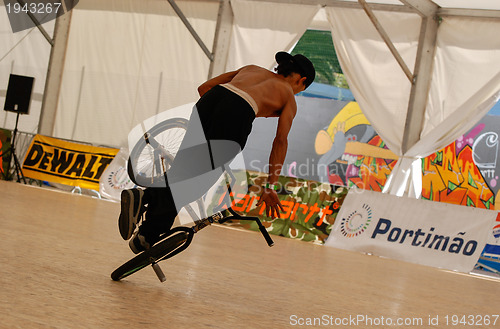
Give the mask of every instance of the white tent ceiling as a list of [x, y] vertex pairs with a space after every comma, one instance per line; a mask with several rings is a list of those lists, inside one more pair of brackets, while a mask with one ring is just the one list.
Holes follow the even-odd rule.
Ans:
[[[160, 79], [160, 86], [169, 83], [168, 101], [161, 106], [172, 106], [195, 100], [194, 86], [208, 76], [213, 76], [240, 64], [256, 63], [271, 68], [272, 53], [293, 44], [306, 27], [332, 29], [343, 67], [356, 98], [367, 116], [384, 139], [383, 124], [378, 124], [375, 115], [378, 107], [394, 110], [382, 100], [376, 109], [364, 95], [377, 95], [381, 88], [375, 79], [358, 79], [361, 73], [369, 78], [379, 64], [364, 60], [358, 53], [369, 49], [351, 43], [348, 37], [369, 38], [378, 51], [389, 57], [387, 72], [405, 87], [399, 91], [401, 98], [397, 114], [402, 122], [393, 124], [400, 130], [392, 136], [386, 133], [388, 143], [400, 157], [415, 159], [415, 154], [407, 154], [420, 140], [430, 114], [429, 92], [433, 93], [432, 80], [436, 81], [436, 71], [442, 78], [441, 66], [436, 70], [436, 62], [443, 58], [442, 43], [457, 39], [453, 32], [443, 38], [436, 32], [460, 27], [457, 21], [471, 22], [470, 28], [483, 31], [494, 30], [489, 36], [494, 39], [500, 20], [500, 3], [496, 0], [285, 0], [215, 0], [197, 1], [151, 0], [147, 1], [127, 0], [80, 0], [75, 9], [57, 20], [55, 30], [38, 129], [40, 133], [59, 137], [80, 139], [101, 143], [121, 144], [115, 136], [129, 130], [141, 118], [135, 110], [159, 106], [164, 90], [151, 92], [149, 81]], [[405, 25], [404, 15], [417, 15], [419, 24], [412, 31], [421, 31], [414, 35], [407, 53], [401, 43], [401, 33], [395, 24]], [[118, 123], [123, 129], [113, 129], [105, 134], [94, 117], [101, 121], [117, 120], [117, 116], [126, 117]], [[135, 71], [136, 78], [129, 81], [120, 76], [120, 72], [106, 71], [115, 65], [119, 71], [118, 61], [123, 61], [123, 70]], [[98, 94], [108, 92], [116, 83], [126, 93], [110, 99], [99, 100]], [[411, 160], [401, 170], [403, 178], [397, 180], [397, 191], [406, 190]], [[4, 80], [5, 73], [19, 71], [12, 63], [4, 63], [11, 59], [7, 54], [0, 63], [0, 72]], [[364, 31], [355, 31], [359, 21], [352, 20], [339, 24], [343, 15], [358, 17], [365, 22]], [[98, 76], [83, 89], [83, 80], [89, 81], [97, 66], [108, 73]], [[479, 97], [471, 106], [478, 107], [496, 92], [492, 90]], [[269, 35], [281, 33], [268, 44], [261, 42], [263, 33]], [[5, 53], [16, 47], [15, 36], [7, 46]], [[28, 75], [31, 64], [28, 60], [21, 72]], [[124, 110], [131, 102], [135, 105], [130, 111]], [[448, 19], [446, 25], [440, 28], [441, 19]], [[310, 18], [302, 18], [309, 9]], [[460, 129], [454, 128], [451, 135], [458, 133]], [[89, 100], [85, 101], [85, 93], [90, 93]], [[285, 10], [290, 17], [281, 17]], [[468, 38], [475, 39], [474, 34], [469, 33]], [[463, 129], [467, 124], [456, 123]], [[88, 62], [88, 56], [94, 57], [93, 61]], [[364, 72], [355, 72], [363, 66]], [[165, 56], [169, 57], [169, 63], [165, 63]], [[434, 139], [447, 140], [441, 136]], [[114, 80], [105, 80], [112, 75]]]

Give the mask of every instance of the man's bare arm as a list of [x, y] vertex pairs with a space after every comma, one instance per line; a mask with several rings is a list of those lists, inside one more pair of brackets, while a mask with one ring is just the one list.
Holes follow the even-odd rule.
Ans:
[[274, 139], [270, 156], [269, 161], [269, 172], [268, 183], [273, 184], [277, 183], [287, 152], [288, 144], [288, 135], [292, 125], [293, 120], [296, 114], [296, 106], [295, 102], [289, 102], [283, 111], [279, 118], [277, 130], [276, 135]]
[[198, 87], [198, 92], [201, 98], [201, 96], [202, 96], [208, 91], [215, 86], [221, 84], [230, 82], [234, 77], [241, 69], [238, 70], [225, 73], [208, 80]]
[[[287, 141], [289, 132], [296, 113], [296, 105], [294, 101], [287, 104], [279, 118], [277, 132], [273, 144], [269, 161], [270, 168], [269, 170], [268, 183], [273, 184], [277, 183], [286, 155], [288, 143]], [[262, 193], [257, 206], [265, 202], [267, 216], [272, 217], [280, 217], [279, 211], [284, 211], [283, 207], [278, 197], [277, 193], [273, 190], [265, 188]]]

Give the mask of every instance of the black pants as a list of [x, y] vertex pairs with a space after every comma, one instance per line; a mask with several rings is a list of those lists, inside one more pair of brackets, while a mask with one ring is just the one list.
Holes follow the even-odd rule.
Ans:
[[[179, 211], [182, 207], [202, 197], [215, 183], [220, 176], [210, 174], [215, 169], [231, 162], [234, 158], [244, 147], [251, 130], [255, 114], [252, 108], [244, 99], [223, 87], [217, 86], [209, 91], [197, 102], [190, 119], [185, 136], [167, 176], [168, 182], [165, 188], [146, 188], [143, 201], [148, 204], [146, 215], [146, 219], [140, 227], [140, 232], [149, 243], [156, 243], [159, 239], [159, 235], [170, 230]], [[194, 188], [192, 183], [183, 185], [183, 181], [196, 178], [201, 177], [197, 182]], [[175, 192], [182, 192], [183, 198], [174, 198]], [[204, 138], [204, 142], [200, 144], [200, 133]]]

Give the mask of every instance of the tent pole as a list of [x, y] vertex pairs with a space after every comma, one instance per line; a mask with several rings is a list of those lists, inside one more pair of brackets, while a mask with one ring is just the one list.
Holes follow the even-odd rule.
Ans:
[[414, 71], [415, 78], [415, 82], [412, 84], [402, 143], [402, 152], [404, 154], [414, 145], [420, 140], [420, 135], [422, 131], [429, 91], [431, 83], [436, 46], [437, 33], [439, 22], [437, 16], [430, 16], [422, 19], [421, 29]]
[[38, 133], [49, 136], [53, 134], [55, 123], [58, 102], [63, 73], [71, 20], [72, 14], [72, 10], [69, 10], [63, 15], [56, 18], [53, 42], [51, 51], [42, 103], [38, 129]]
[[220, 0], [218, 16], [213, 46], [213, 52], [214, 58], [210, 65], [208, 76], [208, 79], [221, 74], [225, 72], [231, 37], [233, 18], [233, 12], [232, 12], [229, 0]]

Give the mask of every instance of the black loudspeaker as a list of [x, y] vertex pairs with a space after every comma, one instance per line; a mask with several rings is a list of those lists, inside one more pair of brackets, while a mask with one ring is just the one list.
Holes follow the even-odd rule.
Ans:
[[14, 112], [20, 114], [29, 114], [29, 109], [34, 79], [33, 77], [22, 76], [18, 75], [10, 74], [5, 103], [4, 109], [5, 111]]

